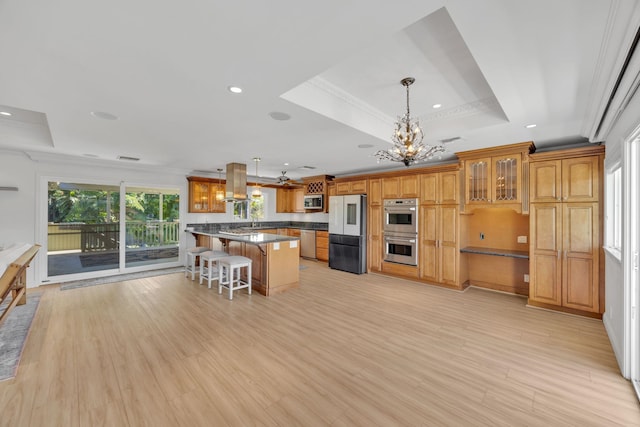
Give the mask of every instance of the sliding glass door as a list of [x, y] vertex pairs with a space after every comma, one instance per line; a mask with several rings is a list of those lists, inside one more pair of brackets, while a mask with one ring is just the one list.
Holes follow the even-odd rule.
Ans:
[[125, 214], [125, 267], [137, 267], [145, 265], [177, 262], [179, 258], [178, 248], [180, 227], [179, 214], [179, 195], [177, 190], [134, 187], [127, 187], [125, 195], [126, 205]]
[[60, 276], [97, 271], [119, 269], [119, 186], [101, 185], [73, 182], [48, 182], [47, 247], [47, 264], [49, 277]]
[[88, 277], [104, 275], [127, 271], [134, 271], [156, 268], [160, 265], [178, 264], [180, 223], [179, 218], [179, 192], [177, 188], [159, 188], [74, 182], [63, 182], [47, 180], [47, 277], [63, 280], [68, 276]]

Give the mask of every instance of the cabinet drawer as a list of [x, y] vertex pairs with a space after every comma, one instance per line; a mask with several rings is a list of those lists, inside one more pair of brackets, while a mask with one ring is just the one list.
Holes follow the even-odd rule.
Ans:
[[300, 237], [300, 229], [289, 229], [288, 234], [290, 236], [296, 237]]
[[317, 246], [316, 251], [316, 259], [323, 261], [328, 261], [328, 248], [318, 248]]

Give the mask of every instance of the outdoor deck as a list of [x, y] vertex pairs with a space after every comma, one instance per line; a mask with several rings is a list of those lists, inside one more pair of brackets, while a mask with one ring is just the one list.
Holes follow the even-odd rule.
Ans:
[[[47, 264], [49, 277], [88, 272], [115, 269], [119, 269], [119, 223], [111, 224], [49, 224]], [[177, 262], [179, 258], [178, 238], [179, 230], [179, 223], [173, 222], [127, 222], [125, 266], [130, 267], [171, 262]]]

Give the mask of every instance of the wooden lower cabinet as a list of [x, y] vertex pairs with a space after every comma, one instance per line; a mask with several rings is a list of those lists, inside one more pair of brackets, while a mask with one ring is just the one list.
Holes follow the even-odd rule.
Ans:
[[460, 288], [460, 250], [458, 241], [459, 221], [459, 210], [457, 206], [443, 206], [425, 205], [420, 207], [420, 219], [419, 217], [421, 243], [418, 254], [419, 256], [420, 278], [427, 281], [456, 288]]
[[320, 261], [328, 262], [328, 250], [329, 246], [328, 231], [321, 231], [317, 230], [316, 233], [316, 259]]
[[299, 286], [299, 244], [292, 248], [289, 241], [274, 243], [254, 244], [224, 239], [226, 251], [231, 255], [239, 255], [252, 259], [252, 290], [266, 296], [273, 295]]
[[288, 231], [288, 235], [294, 237], [298, 237], [298, 239], [301, 235], [301, 233], [300, 229], [294, 228], [289, 228]]
[[599, 253], [600, 249], [599, 222], [599, 203], [540, 203], [531, 205], [530, 216], [531, 242], [530, 247], [530, 286], [529, 303], [533, 305], [558, 307], [567, 311], [576, 310], [581, 312], [602, 313], [600, 301]]

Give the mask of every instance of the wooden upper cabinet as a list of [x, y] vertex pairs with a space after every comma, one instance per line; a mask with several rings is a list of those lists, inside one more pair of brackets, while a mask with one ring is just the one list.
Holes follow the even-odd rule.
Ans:
[[465, 195], [467, 204], [508, 204], [521, 203], [522, 199], [521, 189], [522, 163], [520, 153], [511, 155], [499, 157], [490, 157], [467, 161], [465, 172], [466, 182], [467, 186]]
[[382, 180], [378, 178], [376, 179], [370, 179], [368, 183], [369, 187], [368, 197], [368, 201], [369, 205], [378, 206], [382, 206]]
[[216, 196], [218, 190], [223, 191], [225, 190], [225, 184], [206, 178], [188, 177], [189, 185], [189, 213], [225, 213], [226, 209], [226, 203], [222, 200], [218, 200]]
[[599, 158], [595, 156], [568, 159], [562, 160], [562, 172], [563, 176], [562, 183], [562, 199], [566, 202], [590, 202], [599, 200], [599, 187], [600, 183]]
[[288, 213], [291, 211], [290, 204], [289, 199], [290, 201], [290, 196], [291, 190], [284, 188], [276, 188], [276, 213]]
[[189, 212], [196, 213], [208, 213], [210, 206], [210, 192], [209, 188], [210, 186], [208, 182], [194, 181], [189, 181]]
[[305, 212], [304, 205], [304, 197], [305, 189], [300, 187], [301, 188], [276, 188], [276, 213], [290, 213]]
[[417, 198], [419, 195], [419, 179], [418, 175], [409, 175], [405, 176], [384, 178], [382, 180], [382, 191], [383, 199], [404, 198]]
[[532, 162], [530, 165], [530, 195], [532, 203], [543, 202], [556, 202], [561, 201], [562, 160], [550, 160], [542, 162]]
[[530, 191], [532, 203], [557, 202], [591, 202], [599, 200], [600, 186], [600, 175], [599, 164], [600, 160], [598, 156], [586, 156], [557, 160], [535, 161], [530, 164]]
[[[337, 194], [336, 188], [336, 185], [332, 183], [333, 184], [328, 185], [327, 190], [327, 197], [334, 196]], [[327, 204], [329, 203], [327, 202], [326, 202]]]
[[305, 212], [304, 203], [304, 196], [305, 192], [304, 188], [295, 188], [292, 192], [292, 211], [295, 212]]
[[464, 169], [464, 198], [465, 206], [476, 207], [509, 207], [521, 213], [529, 212], [529, 191], [528, 172], [529, 155], [536, 149], [532, 141], [508, 145], [456, 153], [459, 158]]
[[450, 172], [445, 172], [425, 174], [420, 176], [420, 204], [459, 204], [458, 171], [452, 171]]
[[337, 182], [335, 185], [336, 191], [336, 195], [359, 194], [367, 194], [367, 182], [364, 178], [363, 180], [351, 181], [341, 182]]

